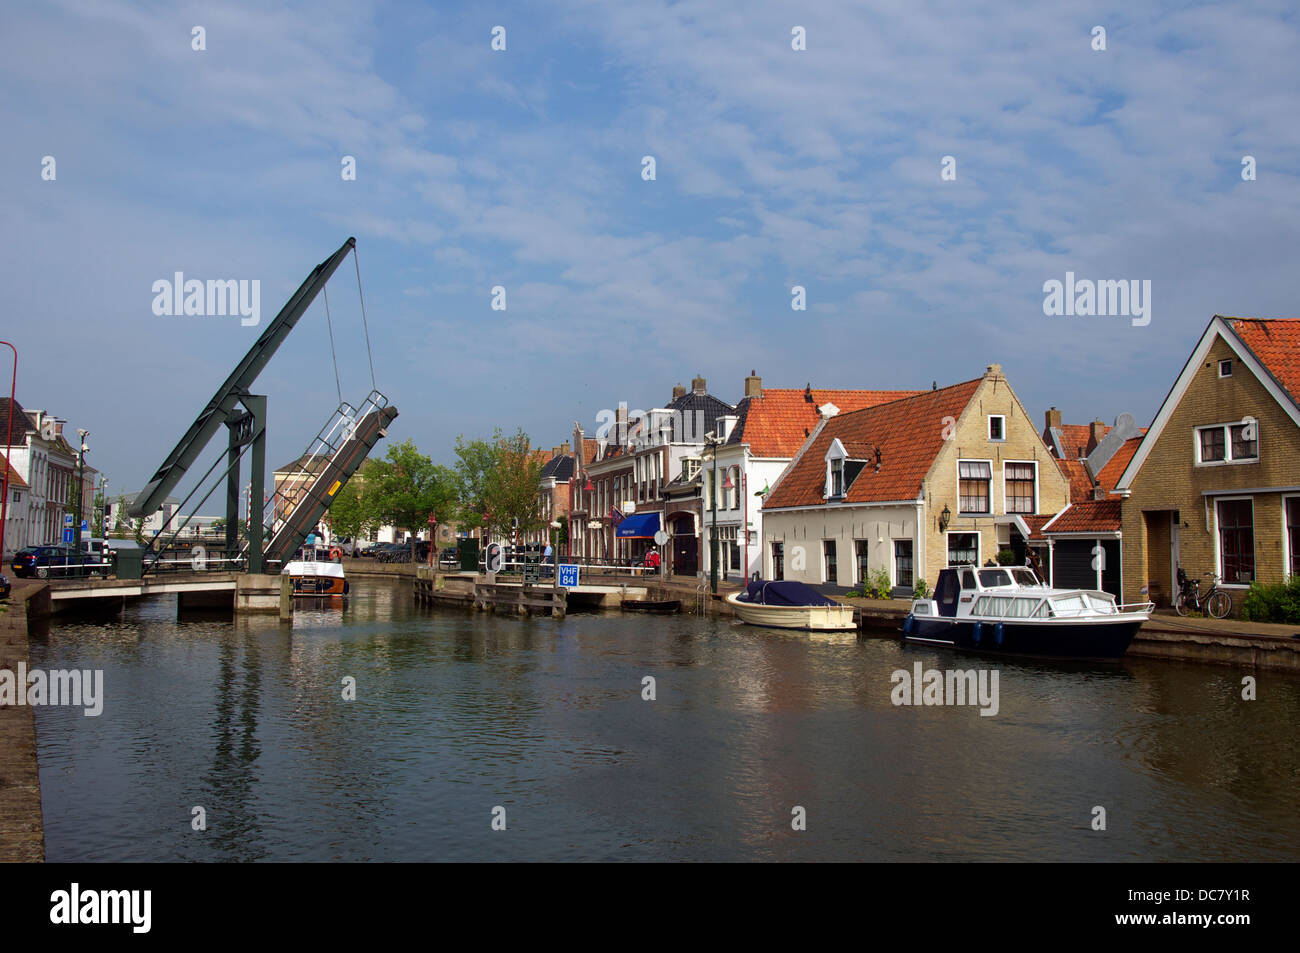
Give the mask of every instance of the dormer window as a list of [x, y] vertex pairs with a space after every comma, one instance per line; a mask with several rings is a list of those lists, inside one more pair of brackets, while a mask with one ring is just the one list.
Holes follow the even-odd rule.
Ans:
[[847, 456], [847, 451], [837, 437], [832, 442], [826, 456], [826, 479], [824, 496], [828, 499], [839, 499], [843, 497], [845, 490], [845, 463]]

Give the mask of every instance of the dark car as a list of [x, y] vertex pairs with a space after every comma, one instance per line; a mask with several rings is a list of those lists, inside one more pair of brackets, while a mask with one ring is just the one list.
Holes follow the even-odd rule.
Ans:
[[4, 574], [0, 573], [0, 599], [8, 599], [11, 591], [11, 584], [9, 580]]
[[451, 546], [443, 549], [440, 554], [439, 560], [440, 564], [458, 565], [460, 560], [459, 549], [455, 546]]
[[11, 568], [18, 577], [59, 578], [87, 575], [92, 572], [102, 572], [107, 569], [98, 557], [74, 554], [70, 546], [36, 546], [22, 550], [15, 554]]

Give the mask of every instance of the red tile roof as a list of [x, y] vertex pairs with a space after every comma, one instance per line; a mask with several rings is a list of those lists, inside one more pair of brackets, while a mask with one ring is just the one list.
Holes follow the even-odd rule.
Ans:
[[1278, 319], [1224, 318], [1226, 322], [1246, 346], [1280, 383], [1294, 402], [1300, 405], [1300, 319]]
[[[1078, 425], [1062, 424], [1060, 428], [1062, 448], [1068, 459], [1075, 459], [1082, 456], [1086, 456], [1096, 445], [1090, 446], [1091, 436], [1091, 425]], [[1098, 440], [1102, 439], [1113, 427], [1104, 424]]]
[[749, 444], [751, 455], [768, 458], [792, 458], [821, 419], [817, 409], [828, 403], [834, 404], [841, 413], [851, 412], [923, 393], [917, 390], [857, 390], [765, 388], [761, 397], [745, 397], [737, 407], [738, 421], [729, 442]]
[[[1130, 438], [1124, 442], [1111, 458], [1102, 468], [1098, 476], [1099, 483], [1108, 492], [1113, 491], [1125, 469], [1140, 445], [1143, 438], [1139, 436]], [[1144, 434], [1148, 428], [1142, 428]]]
[[1092, 499], [1092, 483], [1082, 462], [1073, 458], [1056, 460], [1057, 465], [1069, 483], [1071, 501], [1080, 501]]
[[582, 441], [582, 462], [584, 465], [590, 463], [595, 459], [599, 444], [595, 438], [586, 438], [584, 437]]
[[[943, 445], [943, 417], [960, 417], [982, 380], [978, 379], [832, 417], [764, 499], [764, 508], [817, 505], [824, 504], [825, 457], [833, 439], [840, 439], [851, 459], [868, 461], [848, 488], [844, 501], [851, 503], [916, 499], [920, 495], [922, 483]], [[881, 452], [881, 470], [875, 473], [874, 460], [877, 446]]]
[[1090, 500], [1073, 503], [1064, 510], [1047, 526], [1043, 528], [1043, 535], [1050, 536], [1060, 533], [1099, 532], [1116, 532], [1121, 528], [1120, 499], [1108, 499], [1098, 501]]

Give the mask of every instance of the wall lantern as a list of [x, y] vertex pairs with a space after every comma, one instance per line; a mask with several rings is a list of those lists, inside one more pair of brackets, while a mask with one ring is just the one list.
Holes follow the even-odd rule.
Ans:
[[946, 503], [939, 516], [939, 531], [941, 532], [946, 531], [951, 519], [951, 512]]

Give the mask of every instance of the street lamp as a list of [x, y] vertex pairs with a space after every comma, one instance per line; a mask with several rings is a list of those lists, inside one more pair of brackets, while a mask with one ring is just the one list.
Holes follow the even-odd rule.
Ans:
[[81, 527], [83, 515], [84, 489], [84, 455], [89, 449], [85, 442], [86, 438], [89, 434], [88, 430], [78, 429], [79, 440], [78, 457], [78, 476], [76, 492], [76, 501], [74, 521], [74, 555], [79, 559], [81, 552]]

